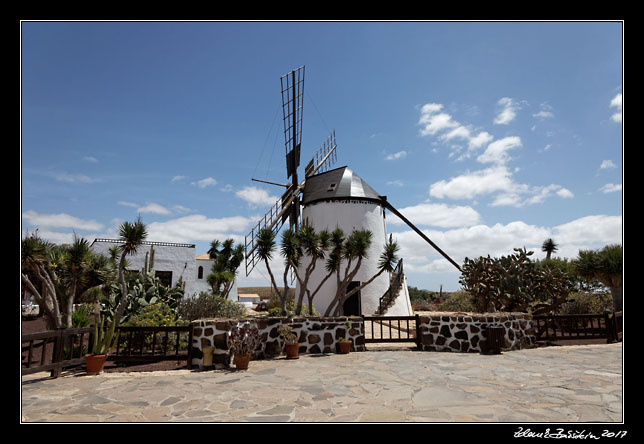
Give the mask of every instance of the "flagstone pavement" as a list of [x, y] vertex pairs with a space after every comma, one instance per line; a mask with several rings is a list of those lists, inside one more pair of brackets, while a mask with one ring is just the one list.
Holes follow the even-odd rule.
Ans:
[[21, 422], [408, 422], [608, 422], [622, 422], [622, 343], [614, 344], [549, 347], [505, 352], [499, 355], [483, 355], [474, 353], [424, 352], [408, 349], [355, 352], [348, 354], [301, 355], [297, 360], [276, 359], [251, 361], [249, 369], [243, 372], [234, 369], [207, 371], [187, 370], [140, 373], [108, 373], [92, 376], [79, 372], [69, 372], [56, 379], [47, 378], [42, 374], [23, 376], [21, 384]]

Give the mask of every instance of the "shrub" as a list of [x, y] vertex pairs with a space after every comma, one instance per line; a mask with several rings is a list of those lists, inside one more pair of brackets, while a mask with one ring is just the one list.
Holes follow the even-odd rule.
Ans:
[[445, 296], [444, 301], [438, 305], [438, 311], [448, 311], [477, 312], [477, 306], [475, 297], [466, 291], [458, 291]]
[[92, 307], [88, 305], [79, 305], [73, 310], [72, 315], [72, 328], [81, 328], [88, 327], [91, 322], [92, 311]]
[[603, 314], [605, 310], [613, 310], [613, 301], [611, 295], [607, 293], [577, 292], [569, 294], [569, 301], [562, 305], [559, 314]]
[[181, 318], [190, 321], [197, 319], [231, 317], [242, 317], [245, 313], [244, 307], [232, 301], [203, 292], [196, 298], [187, 298], [181, 301], [178, 308], [178, 312]]
[[143, 307], [139, 312], [132, 316], [125, 325], [130, 326], [170, 326], [187, 325], [189, 321], [188, 320], [180, 319], [178, 317], [168, 304], [161, 302]]

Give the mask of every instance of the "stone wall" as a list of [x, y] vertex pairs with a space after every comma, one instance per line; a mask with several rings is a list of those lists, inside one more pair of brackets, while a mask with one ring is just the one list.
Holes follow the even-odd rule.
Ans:
[[505, 344], [502, 350], [513, 350], [534, 347], [536, 343], [535, 333], [532, 327], [531, 315], [523, 313], [503, 313], [470, 315], [449, 313], [438, 313], [434, 315], [420, 316], [420, 349], [430, 351], [487, 352], [487, 326], [502, 326], [505, 330]]
[[[299, 317], [291, 318], [269, 317], [262, 318], [228, 319], [206, 319], [192, 321], [193, 336], [192, 353], [192, 364], [202, 369], [202, 347], [214, 346], [213, 364], [220, 368], [230, 365], [231, 357], [228, 350], [227, 340], [229, 331], [239, 323], [248, 321], [257, 326], [261, 339], [261, 345], [254, 354], [253, 359], [272, 358], [280, 355], [283, 351], [284, 342], [277, 332], [278, 327], [282, 325], [289, 325], [298, 336], [300, 345], [299, 353], [334, 353], [339, 350], [338, 339], [342, 337], [352, 340], [352, 351], [365, 351], [364, 328], [362, 317], [336, 317], [332, 318], [316, 317]], [[350, 322], [350, 327], [347, 332], [346, 322]]]

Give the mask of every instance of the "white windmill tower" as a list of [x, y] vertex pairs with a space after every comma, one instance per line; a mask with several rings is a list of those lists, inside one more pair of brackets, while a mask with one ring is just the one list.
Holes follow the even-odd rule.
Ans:
[[[372, 244], [367, 256], [348, 288], [347, 292], [367, 281], [377, 273], [378, 259], [387, 240], [385, 214], [387, 209], [398, 216], [458, 269], [458, 265], [388, 202], [385, 196], [381, 196], [361, 178], [346, 166], [332, 169], [337, 159], [336, 152], [335, 131], [331, 133], [305, 167], [305, 179], [298, 183], [297, 169], [299, 165], [301, 144], [304, 76], [304, 65], [281, 77], [287, 176], [292, 181], [286, 185], [263, 181], [267, 183], [286, 187], [286, 191], [281, 198], [246, 236], [245, 247], [246, 276], [248, 276], [259, 260], [256, 250], [256, 237], [261, 229], [268, 228], [277, 234], [287, 218], [291, 229], [297, 230], [300, 217], [308, 222], [317, 232], [339, 228], [347, 235], [354, 230], [369, 230], [372, 234]], [[401, 259], [395, 271], [389, 275], [384, 273], [350, 297], [343, 305], [344, 315], [374, 315], [404, 316], [413, 314], [410, 302]], [[318, 312], [324, 313], [336, 294], [337, 284], [335, 279], [328, 279], [314, 298], [314, 306]], [[324, 266], [317, 266], [309, 280], [309, 288], [316, 288], [326, 274]], [[306, 257], [302, 262], [301, 268], [307, 265]]]

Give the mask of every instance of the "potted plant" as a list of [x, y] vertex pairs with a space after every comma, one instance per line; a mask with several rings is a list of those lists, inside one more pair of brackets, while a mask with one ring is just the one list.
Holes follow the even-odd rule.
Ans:
[[287, 359], [299, 359], [299, 350], [300, 344], [299, 344], [297, 335], [293, 331], [291, 326], [284, 325], [277, 328], [279, 334], [285, 342], [285, 351]]
[[352, 340], [351, 339], [347, 339], [341, 336], [338, 340], [339, 349], [341, 354], [347, 354], [350, 352]]
[[229, 342], [230, 350], [233, 354], [233, 362], [238, 370], [244, 370], [248, 368], [249, 362], [253, 353], [261, 342], [258, 328], [248, 323], [239, 324], [231, 329], [229, 333]]
[[[338, 343], [341, 355], [342, 354], [348, 354], [350, 351], [352, 341], [351, 340], [344, 337], [340, 337], [339, 339], [338, 337]], [[351, 327], [349, 321], [347, 321], [345, 325], [346, 326], [346, 330], [347, 336]]]
[[87, 373], [95, 375], [101, 373], [102, 371], [109, 352], [115, 348], [118, 342], [119, 332], [115, 332], [116, 323], [114, 318], [108, 328], [104, 331], [104, 317], [99, 316], [101, 322], [96, 321], [94, 325], [94, 332], [93, 345], [91, 353], [85, 355], [86, 367]]

